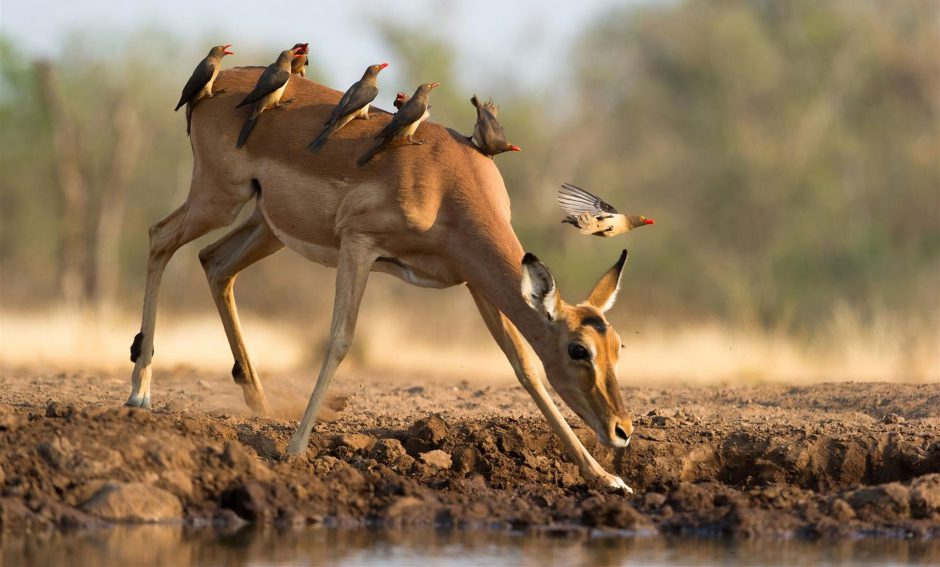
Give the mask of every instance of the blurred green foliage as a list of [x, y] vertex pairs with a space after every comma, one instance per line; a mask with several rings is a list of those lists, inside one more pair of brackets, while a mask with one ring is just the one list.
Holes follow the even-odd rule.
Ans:
[[[442, 37], [383, 21], [373, 23], [410, 85], [436, 80], [445, 85], [432, 96], [432, 119], [469, 135], [474, 117], [468, 96], [495, 97], [510, 139], [525, 151], [496, 157], [513, 200], [516, 228], [525, 246], [548, 261], [568, 300], [578, 300], [625, 246], [632, 251], [615, 320], [719, 320], [806, 335], [846, 306], [863, 320], [886, 312], [937, 333], [940, 314], [940, 58], [936, 2], [805, 1], [726, 1], [671, 2], [614, 9], [584, 30], [556, 84], [526, 90], [502, 81], [476, 86], [462, 83], [453, 47]], [[168, 46], [159, 58], [124, 49], [94, 51], [57, 63], [82, 138], [81, 153], [92, 201], [113, 148], [107, 119], [111, 99], [131, 95], [146, 132], [145, 151], [130, 187], [121, 251], [122, 303], [135, 308], [141, 294], [148, 226], [184, 199], [192, 160], [181, 117], [169, 112], [197, 57]], [[58, 214], [50, 126], [39, 101], [34, 67], [13, 45], [0, 41], [0, 301], [6, 304], [50, 303], [56, 300]], [[624, 211], [653, 216], [658, 224], [615, 239], [585, 238], [562, 226], [554, 192], [564, 180], [581, 185]], [[269, 293], [248, 294], [242, 304], [271, 312], [304, 312], [268, 299], [296, 292], [298, 276], [310, 277], [299, 261], [271, 260], [277, 268], [258, 266], [255, 278]], [[198, 242], [174, 277], [184, 284], [165, 292], [186, 306], [186, 288], [205, 285], [194, 257]], [[267, 64], [266, 55], [240, 54], [238, 64]], [[299, 301], [319, 310], [329, 294]], [[139, 46], [173, 41], [158, 34]], [[333, 275], [320, 271], [318, 283], [328, 285]]]

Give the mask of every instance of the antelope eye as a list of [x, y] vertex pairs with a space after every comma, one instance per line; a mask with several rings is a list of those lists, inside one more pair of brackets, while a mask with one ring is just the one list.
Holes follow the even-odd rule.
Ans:
[[570, 343], [568, 346], [568, 353], [571, 358], [575, 360], [584, 360], [589, 358], [590, 354], [588, 350], [584, 345], [577, 343]]

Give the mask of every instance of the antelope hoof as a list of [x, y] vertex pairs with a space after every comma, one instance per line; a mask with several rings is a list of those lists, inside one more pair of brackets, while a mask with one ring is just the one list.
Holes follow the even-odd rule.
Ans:
[[604, 471], [593, 478], [594, 482], [614, 492], [621, 492], [627, 494], [634, 494], [634, 490], [629, 486], [618, 476], [617, 476]]
[[149, 395], [141, 396], [140, 395], [136, 396], [132, 394], [124, 404], [127, 407], [132, 407], [150, 410], [151, 408], [151, 399]]
[[288, 455], [296, 455], [304, 452], [309, 444], [309, 438], [299, 438], [299, 432], [297, 432], [291, 439], [288, 445], [287, 450]]

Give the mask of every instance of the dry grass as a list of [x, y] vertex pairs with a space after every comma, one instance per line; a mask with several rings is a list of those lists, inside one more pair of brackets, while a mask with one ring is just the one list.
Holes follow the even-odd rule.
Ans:
[[[719, 325], [700, 325], [650, 330], [624, 337], [625, 347], [617, 374], [624, 385], [659, 383], [805, 383], [821, 381], [849, 381], [940, 382], [940, 343], [935, 333], [909, 333], [892, 324], [862, 325], [849, 316], [836, 317], [818, 342], [806, 344], [787, 336], [733, 329]], [[511, 369], [496, 345], [487, 339], [481, 321], [467, 321], [467, 330], [450, 335], [415, 337], [392, 311], [370, 315], [359, 328], [355, 350], [344, 368], [363, 370], [381, 379], [391, 377], [408, 382], [461, 380], [476, 382], [512, 382]], [[127, 314], [103, 317], [59, 310], [42, 312], [0, 312], [0, 366], [38, 366], [67, 369], [130, 370], [129, 346], [138, 326], [137, 317]], [[158, 320], [155, 363], [158, 369], [183, 365], [198, 370], [217, 372], [231, 367], [231, 354], [216, 314], [208, 313], [195, 316], [167, 315]], [[310, 332], [321, 332], [329, 324], [323, 320], [314, 330], [304, 332], [276, 321], [248, 317], [245, 322], [247, 339], [256, 366], [264, 372], [314, 372], [320, 361], [322, 342], [311, 338]]]

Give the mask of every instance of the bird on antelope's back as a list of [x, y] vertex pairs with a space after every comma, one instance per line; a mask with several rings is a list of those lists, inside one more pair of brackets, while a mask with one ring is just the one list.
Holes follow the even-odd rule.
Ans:
[[193, 109], [198, 102], [204, 98], [211, 98], [226, 91], [223, 89], [213, 92], [213, 84], [220, 71], [222, 58], [227, 55], [231, 55], [235, 53], [227, 50], [232, 44], [213, 46], [208, 54], [196, 67], [182, 90], [179, 101], [174, 110], [177, 111], [186, 103], [187, 134], [189, 134]]
[[557, 198], [559, 204], [567, 214], [562, 222], [576, 226], [582, 234], [606, 237], [612, 237], [642, 226], [655, 224], [654, 220], [641, 215], [627, 214], [621, 214], [612, 206], [593, 194], [569, 183], [565, 183], [559, 191]]
[[361, 79], [353, 84], [344, 94], [330, 117], [325, 123], [324, 128], [318, 136], [308, 147], [313, 152], [317, 152], [333, 134], [341, 129], [352, 120], [356, 118], [369, 119], [369, 106], [377, 95], [376, 80], [379, 72], [388, 66], [387, 62], [369, 66], [365, 71]]
[[292, 48], [298, 56], [291, 61], [291, 73], [305, 77], [309, 60], [309, 43], [297, 43]]
[[259, 116], [266, 110], [283, 106], [289, 104], [291, 100], [281, 100], [291, 75], [291, 61], [300, 55], [293, 48], [281, 52], [276, 61], [267, 67], [260, 76], [253, 90], [238, 104], [236, 108], [250, 104], [255, 104], [239, 135], [236, 147], [242, 147], [246, 142]]
[[419, 86], [412, 97], [408, 98], [389, 122], [375, 137], [377, 141], [371, 149], [358, 160], [357, 164], [361, 166], [368, 162], [391, 142], [397, 139], [403, 139], [412, 144], [423, 144], [423, 141], [415, 140], [413, 137], [418, 127], [428, 117], [429, 99], [430, 91], [440, 85], [440, 83], [427, 83]]

